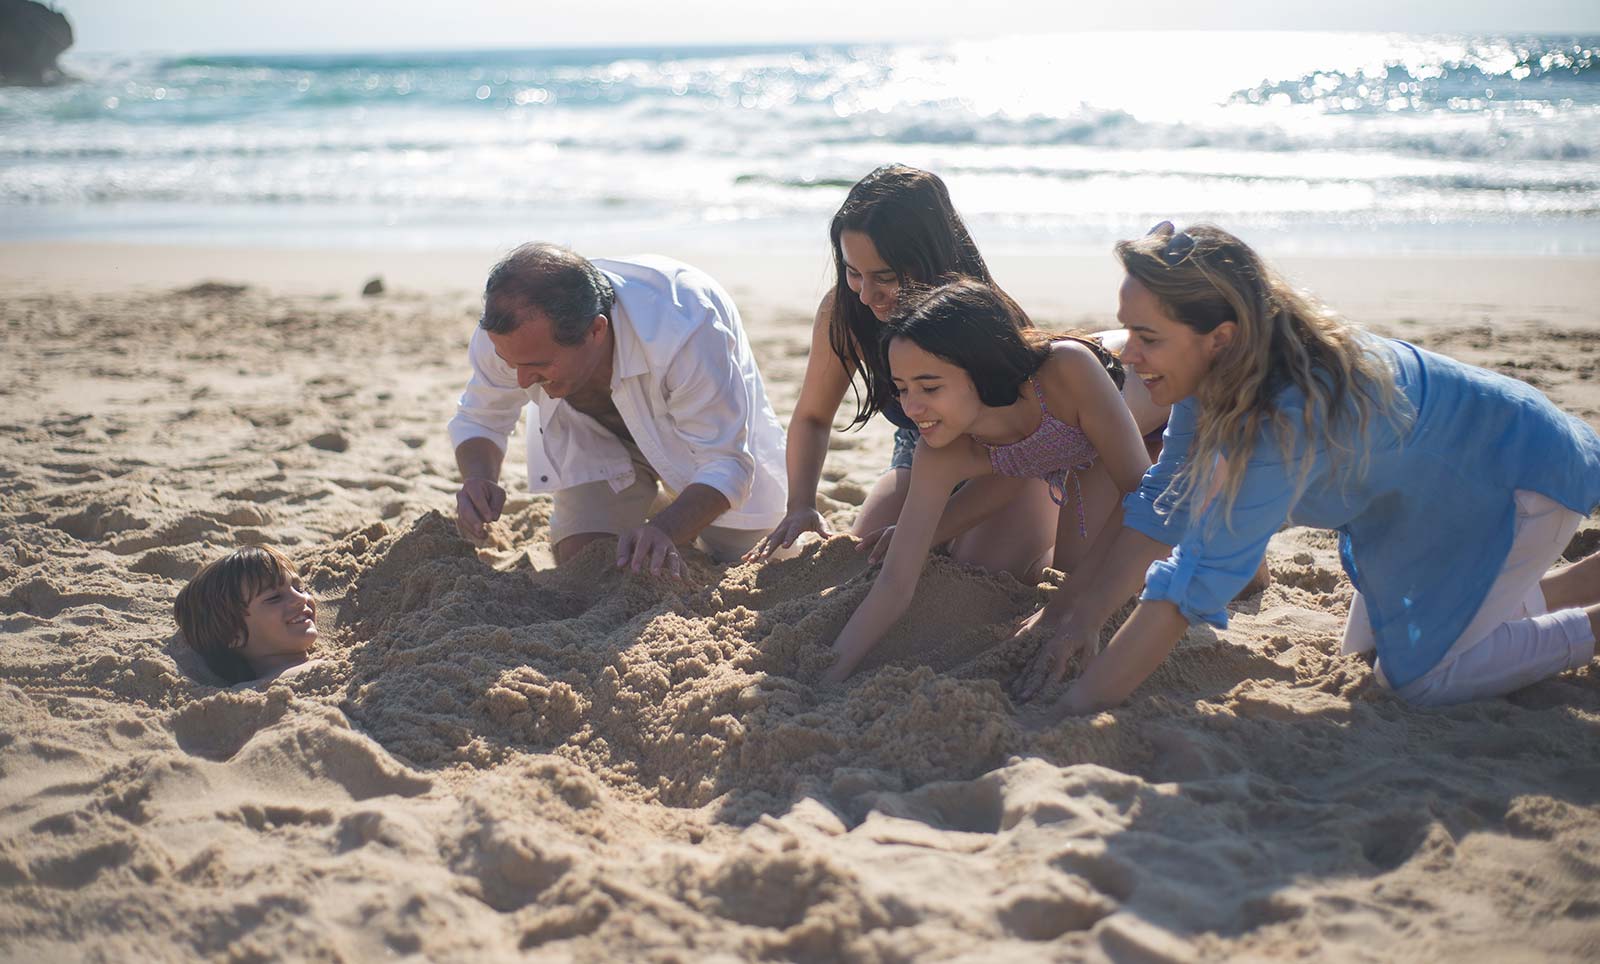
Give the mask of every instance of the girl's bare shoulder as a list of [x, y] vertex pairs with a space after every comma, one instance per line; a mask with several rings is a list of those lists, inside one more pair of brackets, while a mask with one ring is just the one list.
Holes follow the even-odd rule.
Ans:
[[1052, 386], [1076, 396], [1087, 386], [1095, 385], [1102, 380], [1115, 387], [1103, 356], [1095, 351], [1090, 345], [1076, 338], [1068, 338], [1053, 342], [1049, 356], [1041, 367], [1039, 375], [1048, 392]]
[[1076, 337], [1062, 337], [1051, 343], [1049, 356], [1046, 360], [1044, 369], [1069, 370], [1088, 367], [1103, 368], [1100, 356], [1083, 339]]
[[830, 287], [825, 292], [820, 300], [814, 316], [814, 323], [819, 326], [827, 326], [831, 321], [836, 302], [836, 290]]

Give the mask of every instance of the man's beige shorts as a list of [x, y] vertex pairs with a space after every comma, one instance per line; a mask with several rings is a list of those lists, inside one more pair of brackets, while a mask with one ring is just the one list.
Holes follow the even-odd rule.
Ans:
[[[550, 523], [551, 547], [572, 536], [591, 533], [604, 533], [618, 536], [643, 524], [655, 508], [668, 504], [677, 495], [660, 484], [659, 477], [634, 444], [623, 441], [634, 462], [636, 481], [619, 492], [613, 491], [608, 481], [598, 481], [558, 490], [554, 494], [554, 506]], [[712, 525], [703, 530], [695, 544], [719, 563], [733, 563], [762, 538], [767, 530], [734, 529]]]

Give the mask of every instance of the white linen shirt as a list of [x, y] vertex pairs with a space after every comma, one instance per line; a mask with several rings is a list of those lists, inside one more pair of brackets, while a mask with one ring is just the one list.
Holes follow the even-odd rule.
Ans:
[[[666, 257], [646, 255], [623, 260], [594, 259], [614, 288], [615, 302], [610, 318], [616, 342], [611, 387], [613, 401], [636, 445], [668, 489], [680, 493], [691, 483], [707, 484], [727, 497], [731, 507], [712, 524], [735, 529], [767, 529], [782, 521], [786, 504], [785, 440], [731, 297], [707, 274]], [[536, 492], [550, 492], [604, 479], [618, 493], [635, 481], [634, 463], [618, 437], [562, 400], [549, 398], [539, 386], [519, 387], [516, 370], [499, 357], [481, 326], [469, 342], [471, 377], [447, 428], [453, 448], [472, 438], [487, 438], [505, 452], [520, 412], [530, 403], [526, 445], [529, 487]]]

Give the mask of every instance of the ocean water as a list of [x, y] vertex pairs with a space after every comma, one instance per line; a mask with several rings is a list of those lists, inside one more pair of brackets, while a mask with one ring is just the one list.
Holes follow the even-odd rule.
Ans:
[[501, 246], [538, 236], [611, 251], [657, 247], [816, 251], [848, 186], [879, 163], [898, 161], [939, 171], [986, 249], [1097, 252], [1159, 220], [1213, 220], [1285, 253], [1406, 251], [1600, 254], [1600, 37], [1278, 33], [1123, 32], [1059, 35], [925, 45], [663, 48], [245, 56], [70, 56], [64, 63], [82, 82], [50, 90], [0, 89], [0, 238], [419, 248]]

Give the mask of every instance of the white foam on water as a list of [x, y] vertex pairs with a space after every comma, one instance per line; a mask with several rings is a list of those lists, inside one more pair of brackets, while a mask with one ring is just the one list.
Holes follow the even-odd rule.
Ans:
[[1600, 249], [1600, 99], [1593, 91], [1594, 39], [1417, 37], [1397, 34], [1124, 32], [901, 46], [162, 58], [90, 57], [68, 60], [85, 82], [46, 91], [0, 90], [0, 238], [80, 236], [123, 239], [142, 222], [161, 224], [160, 239], [202, 241], [254, 222], [272, 242], [348, 244], [407, 225], [442, 236], [504, 222], [584, 230], [626, 224], [650, 234], [745, 225], [793, 241], [815, 237], [854, 179], [889, 160], [943, 173], [963, 214], [1003, 236], [1035, 234], [1046, 244], [1156, 217], [1212, 217], [1238, 226], [1294, 224], [1383, 235], [1396, 227], [1448, 224], [1522, 244], [1546, 234], [1561, 252]]

